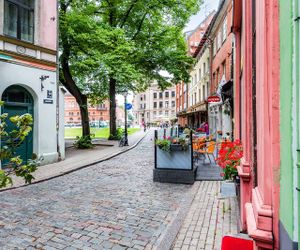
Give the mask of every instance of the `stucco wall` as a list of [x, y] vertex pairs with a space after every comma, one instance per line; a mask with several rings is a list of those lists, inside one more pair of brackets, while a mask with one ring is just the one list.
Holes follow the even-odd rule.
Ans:
[[[42, 164], [45, 164], [56, 161], [58, 157], [57, 150], [56, 123], [56, 72], [53, 72], [39, 69], [5, 62], [0, 62], [0, 73], [1, 77], [0, 82], [0, 97], [5, 90], [5, 89], [11, 85], [21, 85], [29, 91], [33, 97], [34, 101], [34, 116], [33, 139], [33, 152], [40, 156], [44, 157]], [[44, 99], [47, 99], [47, 90], [53, 90], [53, 104], [44, 104]], [[41, 92], [41, 82], [39, 78], [43, 75], [50, 76], [44, 83], [45, 88]]]
[[40, 29], [39, 34], [39, 45], [50, 49], [56, 50], [57, 44], [56, 45], [57, 37], [57, 19], [58, 21], [57, 12], [57, 0], [40, 0], [39, 25]]
[[[296, 117], [293, 117], [293, 91], [295, 83], [293, 79], [293, 66], [295, 63], [293, 59], [295, 51], [293, 51], [294, 45], [293, 37], [294, 27], [294, 18], [292, 4], [293, 0], [280, 0], [280, 61], [281, 59], [280, 68], [280, 98], [281, 102], [280, 111], [281, 112], [280, 117], [281, 123], [280, 127], [281, 133], [281, 170], [280, 187], [281, 191], [280, 200], [280, 220], [290, 239], [294, 239], [294, 211], [295, 201], [293, 193], [294, 189], [294, 179], [293, 170], [295, 166], [295, 163], [292, 158], [293, 146], [293, 139], [292, 126], [293, 122]], [[297, 65], [299, 65], [299, 61], [297, 59]]]

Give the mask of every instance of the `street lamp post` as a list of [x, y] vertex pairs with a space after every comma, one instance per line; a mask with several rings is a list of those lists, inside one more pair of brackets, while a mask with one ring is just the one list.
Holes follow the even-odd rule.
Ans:
[[125, 120], [125, 125], [124, 123], [125, 131], [124, 136], [125, 138], [124, 142], [124, 146], [129, 146], [128, 141], [128, 137], [127, 122], [127, 94], [129, 93], [125, 92], [124, 95], [124, 104]]

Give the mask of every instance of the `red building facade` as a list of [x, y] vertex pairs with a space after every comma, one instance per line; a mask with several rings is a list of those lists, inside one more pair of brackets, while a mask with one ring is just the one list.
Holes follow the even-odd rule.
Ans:
[[183, 127], [188, 124], [187, 115], [186, 115], [188, 100], [187, 85], [183, 82], [176, 85], [176, 112], [178, 119], [178, 124]]
[[280, 134], [279, 91], [280, 87], [279, 52], [279, 20], [278, 1], [274, 0], [234, 0], [233, 27], [236, 43], [235, 48], [235, 85], [234, 89], [235, 97], [235, 138], [241, 139], [244, 151], [244, 155], [238, 170], [241, 181], [241, 196], [240, 202], [242, 227], [255, 242], [255, 249], [279, 249], [279, 192], [280, 170]]
[[[71, 125], [80, 126], [81, 124], [81, 119], [80, 110], [75, 98], [70, 94], [66, 94], [65, 97], [65, 125]], [[89, 113], [89, 117], [90, 123], [98, 123], [102, 121], [108, 122], [109, 120], [109, 103], [110, 102], [106, 101], [102, 104], [94, 105], [89, 105], [88, 111]]]

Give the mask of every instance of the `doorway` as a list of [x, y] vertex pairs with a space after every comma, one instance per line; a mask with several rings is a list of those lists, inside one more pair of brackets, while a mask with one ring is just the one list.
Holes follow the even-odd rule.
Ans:
[[[8, 113], [8, 119], [6, 120], [7, 124], [7, 133], [15, 129], [15, 125], [11, 122], [10, 122], [9, 118], [18, 115], [22, 115], [29, 112], [33, 117], [34, 108], [34, 104], [32, 95], [24, 88], [18, 85], [12, 85], [5, 90], [2, 96], [2, 101], [5, 101], [4, 106], [2, 106], [2, 113]], [[33, 132], [31, 131], [20, 146], [16, 151], [16, 155], [20, 156], [24, 163], [25, 163], [32, 158], [33, 150]], [[2, 168], [6, 168], [5, 167], [8, 161], [2, 161]], [[1, 147], [5, 146], [5, 141], [1, 141]]]

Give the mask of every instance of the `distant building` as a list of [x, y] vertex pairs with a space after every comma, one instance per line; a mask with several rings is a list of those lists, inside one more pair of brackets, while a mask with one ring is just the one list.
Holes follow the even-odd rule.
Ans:
[[135, 121], [136, 125], [140, 125], [144, 122], [154, 124], [164, 123], [168, 122], [169, 123], [176, 118], [176, 87], [170, 87], [163, 91], [161, 91], [156, 83], [153, 83], [146, 91], [135, 95], [134, 100], [134, 108], [133, 113], [134, 111]]
[[[21, 0], [0, 0], [0, 72], [1, 78], [0, 93], [1, 99], [6, 102], [1, 112], [10, 114], [8, 116], [30, 113], [34, 118], [33, 131], [28, 136], [17, 152], [25, 162], [31, 158], [33, 153], [39, 157], [43, 156], [42, 164], [51, 163], [64, 158], [64, 130], [63, 111], [64, 93], [63, 89], [58, 87], [57, 80], [57, 0], [41, 0], [37, 1], [33, 0], [19, 1]], [[13, 125], [8, 122], [8, 130], [13, 129]]]
[[210, 94], [211, 85], [210, 76], [210, 65], [211, 67], [210, 49], [211, 47], [209, 37], [210, 29], [212, 26], [213, 21], [212, 20], [201, 39], [197, 48], [194, 52], [193, 57], [197, 60], [193, 68], [190, 72], [190, 82], [188, 85], [188, 102], [189, 104], [186, 112], [188, 125], [193, 128], [199, 128], [201, 124], [208, 121], [207, 103], [207, 99]]
[[[81, 126], [81, 119], [80, 110], [75, 98], [70, 94], [69, 93], [65, 95], [65, 125], [74, 126]], [[102, 104], [92, 105], [89, 104], [88, 110], [90, 123], [93, 127], [93, 125], [98, 126], [102, 124], [108, 124], [109, 122], [109, 101], [104, 101]]]
[[212, 26], [210, 34], [210, 39], [212, 42], [210, 59], [211, 57], [211, 92], [213, 95], [217, 95], [221, 97], [221, 102], [210, 104], [208, 108], [209, 110], [209, 124], [211, 133], [216, 133], [217, 131], [221, 131], [224, 137], [232, 137], [232, 131], [233, 123], [232, 125], [233, 111], [233, 48], [234, 36], [231, 31], [233, 15], [232, 14], [233, 10], [232, 1], [228, 0], [222, 0], [217, 14]]
[[[190, 114], [190, 118], [188, 120], [188, 107], [195, 105], [190, 103], [190, 101], [196, 101], [193, 99], [191, 99], [189, 92], [191, 84], [183, 81], [177, 85], [176, 90], [176, 98], [177, 102], [176, 111], [178, 119], [179, 124], [182, 126], [188, 125], [193, 126], [194, 124], [194, 115]], [[215, 11], [209, 14], [204, 21], [199, 24], [194, 30], [186, 33], [186, 39], [188, 47], [188, 54], [194, 57], [194, 55], [201, 43], [201, 41], [207, 30], [207, 29], [215, 15]], [[197, 86], [198, 82], [198, 76], [194, 72], [193, 77], [193, 86], [196, 86]], [[196, 87], [195, 90], [198, 93], [195, 95], [199, 95], [199, 89]], [[196, 118], [200, 121], [202, 119]], [[209, 68], [208, 64], [206, 68]], [[194, 112], [190, 110], [190, 113]], [[195, 96], [194, 92], [192, 95]]]
[[176, 85], [176, 112], [178, 119], [178, 124], [181, 124], [179, 125], [184, 126], [188, 124], [187, 115], [186, 116], [187, 111], [188, 97], [187, 86], [188, 85], [183, 82], [182, 82]]

